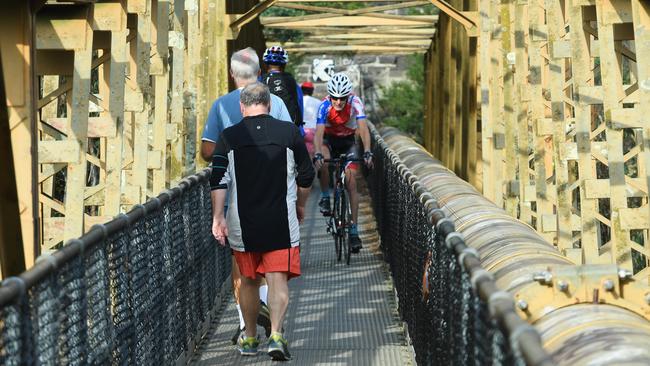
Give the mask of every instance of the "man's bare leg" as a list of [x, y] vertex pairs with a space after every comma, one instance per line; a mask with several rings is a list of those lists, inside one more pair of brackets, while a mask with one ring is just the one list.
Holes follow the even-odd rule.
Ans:
[[359, 196], [357, 190], [357, 184], [355, 175], [353, 169], [346, 169], [346, 187], [350, 201], [351, 219], [349, 230], [349, 238], [351, 251], [357, 254], [362, 247], [362, 244], [358, 234], [358, 226], [357, 228], [358, 218]]
[[271, 318], [271, 327], [272, 333], [281, 333], [282, 327], [289, 301], [288, 277], [286, 272], [271, 272], [265, 274], [266, 279], [269, 286], [269, 292], [268, 296]]
[[241, 273], [240, 274], [239, 268], [234, 256], [232, 256], [231, 277], [232, 287], [233, 291], [233, 295], [235, 302], [239, 321], [238, 330], [232, 339], [233, 344], [235, 344], [239, 335], [240, 330], [245, 327], [244, 319], [240, 304]]
[[236, 304], [240, 304], [239, 298], [239, 294], [241, 283], [241, 275], [239, 270], [238, 265], [235, 259], [235, 256], [231, 256], [232, 258], [231, 277], [233, 292], [234, 299]]
[[[323, 195], [326, 193], [329, 195], [329, 181], [330, 179], [329, 174], [328, 163], [324, 163], [320, 169], [320, 176], [319, 178], [321, 191]], [[322, 152], [324, 159], [330, 159], [330, 154], [329, 149], [325, 146], [322, 147]]]
[[346, 172], [347, 189], [350, 201], [351, 219], [353, 224], [357, 224], [358, 214], [359, 199], [357, 188], [356, 178], [353, 170], [348, 168]]
[[[231, 278], [233, 291], [233, 296], [236, 304], [239, 308], [239, 294], [241, 283], [241, 275], [236, 261], [234, 256], [232, 256]], [[268, 303], [267, 297], [268, 291], [268, 286], [265, 279], [263, 277], [260, 284], [259, 299], [265, 303]], [[240, 309], [238, 309], [239, 314], [241, 322], [243, 323], [243, 315]], [[241, 324], [240, 328], [243, 328], [243, 324]]]
[[240, 304], [243, 315], [246, 328], [245, 331], [246, 336], [255, 338], [257, 329], [257, 315], [258, 317], [260, 303], [259, 298], [259, 288], [261, 280], [260, 278], [252, 279], [241, 275], [241, 284], [239, 296], [240, 298]]

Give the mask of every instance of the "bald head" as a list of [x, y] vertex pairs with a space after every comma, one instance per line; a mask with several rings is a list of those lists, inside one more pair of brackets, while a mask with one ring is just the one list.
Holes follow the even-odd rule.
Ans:
[[270, 91], [267, 85], [256, 81], [245, 86], [242, 90], [240, 96], [240, 108], [244, 117], [265, 114], [269, 114], [270, 108]]

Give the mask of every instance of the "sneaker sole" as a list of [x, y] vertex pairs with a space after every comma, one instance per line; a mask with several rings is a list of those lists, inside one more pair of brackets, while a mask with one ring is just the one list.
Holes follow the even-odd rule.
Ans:
[[243, 356], [256, 356], [258, 352], [257, 351], [253, 352], [251, 351], [247, 351], [239, 350], [240, 354]]
[[268, 350], [268, 354], [272, 359], [274, 361], [286, 361], [291, 360], [291, 357], [287, 357], [283, 351], [279, 349]]

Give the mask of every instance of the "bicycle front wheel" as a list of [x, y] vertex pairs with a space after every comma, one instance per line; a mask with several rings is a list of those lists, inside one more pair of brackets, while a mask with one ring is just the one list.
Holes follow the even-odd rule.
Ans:
[[340, 201], [339, 213], [341, 222], [340, 229], [340, 236], [342, 243], [342, 250], [345, 255], [345, 261], [348, 266], [350, 264], [350, 260], [351, 250], [349, 244], [347, 232], [349, 217], [349, 212], [347, 199], [345, 190], [341, 190]]
[[341, 233], [340, 232], [341, 228], [340, 227], [340, 219], [339, 214], [340, 210], [339, 208], [341, 204], [340, 195], [337, 191], [334, 198], [334, 209], [332, 212], [332, 217], [334, 224], [334, 228], [333, 235], [335, 243], [335, 254], [338, 262], [340, 262], [342, 258], [342, 246], [343, 246]]

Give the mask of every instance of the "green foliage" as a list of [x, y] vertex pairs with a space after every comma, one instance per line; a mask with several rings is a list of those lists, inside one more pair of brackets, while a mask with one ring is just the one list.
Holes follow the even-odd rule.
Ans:
[[407, 8], [406, 11], [406, 15], [435, 15], [439, 13], [439, 9], [430, 3], [429, 5], [426, 5], [417, 7]]
[[[302, 33], [299, 31], [289, 29], [267, 28], [265, 26], [263, 30], [266, 40], [276, 40], [282, 42], [298, 42], [302, 41], [303, 37]], [[279, 17], [304, 15], [305, 11], [275, 7], [271, 7], [263, 12], [261, 16], [272, 16]]]
[[407, 73], [407, 81], [394, 82], [388, 87], [382, 89], [382, 96], [379, 101], [378, 121], [386, 125], [395, 127], [408, 134], [418, 142], [422, 142], [424, 111], [423, 103], [424, 93], [424, 76], [423, 55], [412, 55], [409, 60], [410, 64]]

